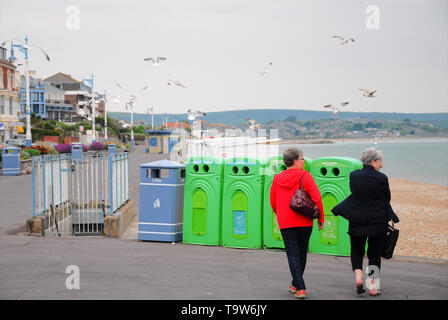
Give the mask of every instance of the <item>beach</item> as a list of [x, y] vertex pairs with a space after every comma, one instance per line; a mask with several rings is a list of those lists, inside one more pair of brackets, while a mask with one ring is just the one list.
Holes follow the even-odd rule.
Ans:
[[394, 254], [398, 256], [406, 256], [421, 257], [439, 259], [448, 259], [448, 186], [415, 182], [407, 180], [393, 178], [389, 178], [392, 201], [391, 199], [391, 205], [401, 221], [394, 226], [400, 230], [399, 239]]

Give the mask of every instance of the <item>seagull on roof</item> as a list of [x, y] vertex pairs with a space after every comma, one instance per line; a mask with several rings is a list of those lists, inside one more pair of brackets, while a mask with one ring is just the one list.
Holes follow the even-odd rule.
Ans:
[[147, 61], [152, 62], [153, 66], [159, 66], [160, 62], [168, 60], [164, 57], [150, 57], [148, 58], [144, 58], [144, 61]]
[[339, 41], [340, 39], [340, 44], [343, 45], [347, 44], [349, 42], [354, 42], [356, 41], [352, 38], [345, 39], [341, 36], [337, 35], [331, 37], [338, 39]]
[[21, 40], [16, 38], [12, 38], [3, 42], [1, 45], [3, 47], [7, 42], [11, 42], [11, 41], [20, 43], [23, 47], [23, 48], [27, 50], [31, 48], [34, 48], [40, 50], [44, 55], [46, 59], [50, 62], [50, 58], [48, 54], [40, 47], [35, 45], [30, 44], [26, 44]]
[[262, 76], [267, 73], [269, 72], [271, 65], [272, 67], [272, 62], [270, 62], [268, 66], [269, 67], [267, 67], [261, 72], [260, 73], [261, 77]]
[[192, 121], [196, 120], [197, 117], [201, 117], [206, 115], [206, 113], [199, 111], [194, 111], [191, 109], [190, 108], [187, 112], [188, 116], [188, 120]]
[[181, 83], [177, 81], [173, 80], [168, 80], [167, 83], [169, 85], [175, 85], [185, 88], [187, 87], [185, 86]]
[[331, 109], [332, 109], [333, 114], [337, 115], [339, 112], [341, 107], [344, 107], [350, 103], [348, 102], [342, 102], [339, 106], [330, 104], [329, 105], [325, 105], [324, 108]]
[[377, 90], [372, 91], [365, 89], [359, 89], [360, 91], [364, 91], [363, 96], [370, 98], [374, 98], [375, 97], [374, 94], [375, 94]]

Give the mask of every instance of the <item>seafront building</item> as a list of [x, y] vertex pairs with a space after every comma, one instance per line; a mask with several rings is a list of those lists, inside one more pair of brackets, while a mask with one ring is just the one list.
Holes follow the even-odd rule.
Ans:
[[63, 122], [73, 122], [79, 118], [74, 105], [65, 102], [65, 94], [63, 90], [51, 85], [48, 81], [44, 81], [45, 91], [46, 95], [45, 95], [47, 118], [49, 120], [55, 120]]
[[18, 119], [18, 113], [20, 110], [20, 106], [18, 72], [15, 67], [7, 58], [7, 51], [5, 47], [0, 47], [0, 143], [3, 143], [17, 134], [17, 128], [19, 124]]
[[[64, 112], [66, 114], [61, 116], [62, 121], [70, 121], [72, 122], [81, 120], [84, 118], [89, 118], [92, 113], [92, 108], [91, 104], [92, 92], [91, 87], [87, 86], [81, 81], [77, 80], [70, 75], [59, 72], [43, 80], [50, 85], [64, 92], [64, 103], [73, 107], [73, 109], [51, 109], [59, 113]], [[104, 101], [100, 100], [94, 114], [104, 116]], [[102, 95], [95, 94], [95, 100], [100, 99]], [[66, 120], [67, 116], [71, 120]], [[62, 105], [59, 107], [67, 107]], [[67, 111], [69, 111], [69, 115], [67, 115]]]
[[[44, 119], [46, 119], [47, 115], [46, 111], [45, 94], [45, 89], [43, 81], [30, 76], [29, 79], [29, 87], [30, 101], [31, 113]], [[26, 81], [25, 76], [21, 75], [20, 92], [20, 107], [21, 115], [25, 116], [26, 102]]]

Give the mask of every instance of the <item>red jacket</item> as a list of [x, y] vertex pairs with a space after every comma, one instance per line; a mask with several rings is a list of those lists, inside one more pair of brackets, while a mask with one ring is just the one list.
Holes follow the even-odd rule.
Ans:
[[288, 169], [274, 176], [274, 179], [271, 187], [270, 196], [270, 203], [273, 210], [276, 214], [280, 230], [281, 229], [296, 227], [302, 227], [313, 226], [313, 219], [304, 216], [299, 213], [295, 212], [288, 207], [296, 189], [300, 188], [300, 181], [303, 176], [303, 189], [309, 194], [311, 198], [317, 205], [320, 211], [318, 222], [323, 223], [324, 221], [324, 211], [320, 192], [313, 178], [309, 172], [299, 169]]

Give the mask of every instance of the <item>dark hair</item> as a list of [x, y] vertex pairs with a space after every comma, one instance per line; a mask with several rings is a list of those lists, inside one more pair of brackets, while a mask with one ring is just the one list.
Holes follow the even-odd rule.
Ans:
[[302, 155], [303, 157], [303, 152], [300, 150], [296, 148], [292, 148], [285, 150], [283, 153], [283, 161], [288, 168], [293, 166], [294, 162], [294, 160], [299, 160]]

